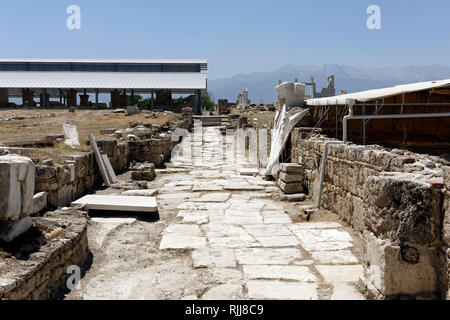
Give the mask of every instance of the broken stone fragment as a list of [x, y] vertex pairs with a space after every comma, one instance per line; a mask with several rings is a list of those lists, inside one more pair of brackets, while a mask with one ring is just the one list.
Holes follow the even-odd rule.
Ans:
[[33, 196], [33, 214], [36, 214], [44, 210], [47, 206], [47, 201], [48, 193], [44, 191], [45, 192], [41, 192]]
[[31, 159], [17, 155], [11, 154], [11, 155], [0, 156], [0, 221], [16, 221], [26, 214], [32, 213], [33, 205], [33, 200], [35, 181], [35, 165]]
[[0, 239], [6, 242], [10, 242], [14, 240], [15, 238], [26, 232], [32, 227], [33, 223], [32, 219], [30, 216], [26, 216], [21, 219], [13, 224], [7, 229], [9, 230], [3, 230], [0, 234]]

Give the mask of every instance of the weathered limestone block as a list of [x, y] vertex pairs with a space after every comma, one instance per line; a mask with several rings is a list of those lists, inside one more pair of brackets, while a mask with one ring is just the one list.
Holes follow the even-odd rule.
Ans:
[[303, 185], [300, 183], [286, 183], [282, 181], [279, 181], [279, 185], [281, 190], [286, 194], [293, 194], [302, 193], [304, 190]]
[[280, 164], [280, 169], [281, 171], [286, 173], [301, 174], [304, 172], [303, 166], [301, 165], [290, 163], [284, 163]]
[[10, 242], [16, 237], [25, 232], [32, 226], [32, 221], [27, 215], [33, 212], [33, 199], [35, 184], [35, 165], [31, 159], [13, 154], [0, 156], [0, 239]]
[[36, 214], [40, 212], [46, 208], [47, 206], [47, 201], [48, 193], [44, 191], [36, 194], [33, 197], [33, 214]]
[[442, 168], [443, 174], [444, 186], [447, 191], [450, 191], [450, 166], [443, 166]]
[[35, 183], [35, 166], [31, 159], [12, 154], [11, 155], [0, 156], [0, 220], [6, 221], [4, 220], [14, 221], [19, 219], [26, 214], [32, 213], [33, 205], [33, 199]]
[[132, 180], [139, 181], [150, 181], [154, 180], [156, 176], [155, 169], [155, 165], [152, 163], [148, 164], [141, 165], [135, 168], [134, 167], [132, 173], [131, 171], [131, 176]]
[[365, 277], [382, 295], [386, 297], [400, 295], [432, 294], [437, 292], [437, 278], [436, 267], [437, 249], [432, 249], [422, 246], [410, 246], [406, 245], [400, 246], [393, 245], [391, 241], [378, 239], [370, 232], [365, 232], [366, 245], [364, 257]]
[[443, 230], [442, 234], [443, 240], [446, 245], [450, 246], [450, 194], [448, 191], [444, 194], [443, 209], [444, 213]]
[[282, 181], [287, 183], [296, 182], [302, 183], [303, 181], [303, 175], [299, 174], [288, 174], [284, 172], [281, 172], [279, 177]]
[[416, 243], [422, 245], [431, 245], [436, 244], [439, 240], [440, 211], [439, 206], [439, 199], [433, 192], [432, 188], [428, 184], [417, 181], [413, 181], [408, 175], [400, 174], [386, 174], [382, 175], [369, 177], [364, 187], [364, 202], [365, 208], [364, 223], [366, 227], [379, 237], [386, 238], [403, 243], [407, 242]]

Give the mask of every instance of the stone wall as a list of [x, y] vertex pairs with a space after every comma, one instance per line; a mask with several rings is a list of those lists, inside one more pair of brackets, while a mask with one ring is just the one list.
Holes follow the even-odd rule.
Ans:
[[[443, 257], [449, 252], [441, 236], [442, 214], [446, 205], [448, 211], [448, 194], [443, 202], [442, 191], [439, 183], [442, 179], [442, 171], [449, 170], [448, 163], [439, 158], [415, 154], [399, 150], [388, 151], [378, 146], [329, 145], [322, 196], [322, 207], [336, 213], [359, 233], [364, 245], [364, 253], [365, 281], [375, 298], [395, 298], [403, 295], [412, 296], [428, 296], [439, 293], [445, 297], [449, 288], [444, 275], [448, 276], [448, 259]], [[308, 136], [302, 128], [295, 128], [291, 134], [290, 155], [294, 162], [301, 161], [306, 167], [306, 185], [313, 198], [317, 199], [320, 176], [320, 167], [325, 141], [331, 140], [319, 135]]]
[[450, 167], [445, 167], [443, 171], [444, 175], [443, 207], [443, 221], [442, 230], [443, 244], [439, 250], [439, 276], [442, 281], [440, 283], [440, 290], [442, 293], [442, 297], [450, 301]]
[[[48, 192], [48, 204], [49, 208], [56, 208], [69, 206], [71, 202], [91, 192], [97, 187], [101, 186], [103, 181], [93, 151], [81, 154], [68, 156], [64, 164], [51, 165], [36, 165], [35, 193], [44, 192]], [[128, 169], [131, 162], [149, 162], [154, 163], [156, 167], [160, 167], [166, 161], [170, 158], [171, 152], [174, 147], [178, 142], [173, 142], [171, 133], [164, 133], [161, 128], [152, 130], [150, 135], [154, 138], [139, 140], [131, 140], [120, 142], [114, 139], [100, 139], [96, 140], [100, 151], [107, 154], [114, 169], [117, 174], [123, 173]], [[189, 129], [192, 124], [192, 109], [186, 108], [184, 115], [181, 119], [165, 129], [170, 131], [176, 128]]]
[[42, 217], [38, 218], [34, 218], [35, 225], [52, 225], [55, 231], [61, 230], [61, 233], [54, 232], [56, 236], [51, 239], [36, 252], [30, 254], [29, 259], [25, 261], [20, 261], [12, 258], [7, 270], [0, 270], [0, 300], [43, 300], [59, 298], [63, 292], [67, 289], [66, 282], [70, 274], [66, 274], [70, 265], [82, 267], [88, 256], [87, 220], [86, 213], [74, 210], [76, 211], [62, 211], [49, 213]]

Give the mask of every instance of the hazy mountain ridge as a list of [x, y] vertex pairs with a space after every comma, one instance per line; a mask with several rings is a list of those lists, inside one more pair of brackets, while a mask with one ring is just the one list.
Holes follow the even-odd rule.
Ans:
[[296, 77], [301, 82], [309, 82], [311, 76], [314, 76], [317, 86], [317, 91], [320, 91], [322, 87], [326, 85], [327, 76], [331, 74], [335, 75], [335, 81], [337, 92], [342, 89], [351, 92], [381, 88], [395, 85], [415, 82], [448, 79], [450, 78], [450, 67], [438, 65], [414, 66], [410, 66], [395, 68], [371, 68], [344, 66], [336, 64], [321, 65], [323, 66], [305, 65], [286, 65], [278, 69], [265, 72], [257, 72], [249, 74], [239, 74], [227, 79], [217, 79], [208, 81], [208, 89], [212, 92], [215, 99], [219, 99], [224, 98], [230, 101], [236, 101], [238, 93], [245, 88], [249, 88], [249, 98], [255, 103], [259, 103], [262, 98], [265, 103], [272, 103], [276, 98], [276, 93], [274, 88], [278, 80], [287, 81], [293, 81]]

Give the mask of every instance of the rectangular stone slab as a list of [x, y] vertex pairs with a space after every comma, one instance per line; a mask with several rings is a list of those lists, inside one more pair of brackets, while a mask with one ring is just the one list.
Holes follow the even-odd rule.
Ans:
[[89, 210], [121, 211], [140, 212], [149, 212], [153, 213], [158, 211], [158, 209], [155, 197], [126, 196], [112, 195], [88, 195], [72, 203], [72, 205], [87, 205]]

